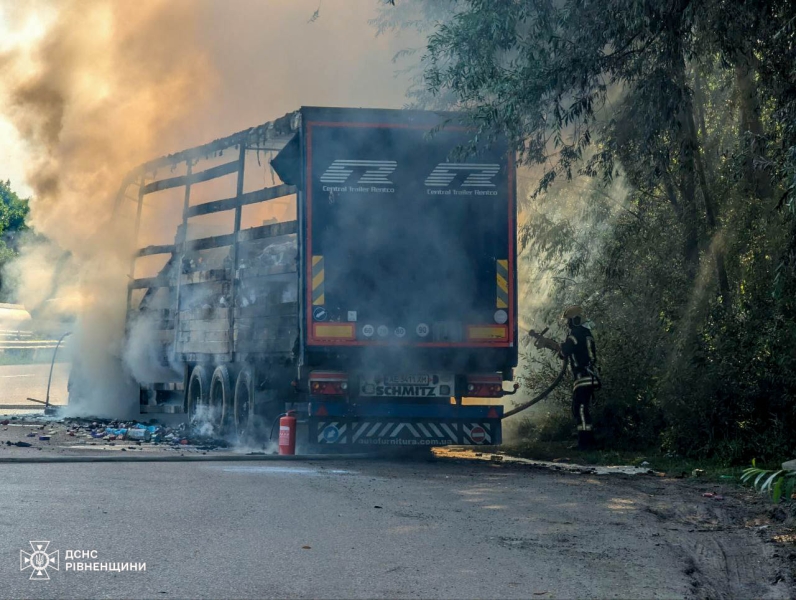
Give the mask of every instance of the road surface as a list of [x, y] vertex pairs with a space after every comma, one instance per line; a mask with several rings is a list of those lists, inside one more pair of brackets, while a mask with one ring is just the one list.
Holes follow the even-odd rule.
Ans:
[[[0, 405], [36, 405], [27, 401], [28, 397], [44, 400], [46, 395], [50, 363], [37, 363], [39, 364], [16, 365], [0, 365]], [[50, 395], [50, 399], [53, 404], [65, 404], [67, 400], [67, 384], [69, 372], [69, 363], [55, 363], [53, 371], [53, 377]]]
[[[81, 598], [90, 597], [205, 598], [578, 598], [791, 597], [790, 576], [782, 573], [773, 545], [764, 543], [763, 531], [749, 525], [746, 506], [734, 497], [719, 502], [701, 497], [701, 488], [680, 481], [649, 476], [581, 475], [481, 461], [444, 460], [415, 462], [337, 459], [323, 462], [0, 465], [3, 492], [0, 496], [0, 582], [3, 597]], [[20, 571], [20, 550], [31, 552], [29, 541], [50, 541], [48, 552], [59, 551], [59, 571], [48, 568], [49, 581], [29, 581], [31, 570]], [[86, 563], [147, 563], [144, 572], [67, 571], [66, 551], [87, 551]]]

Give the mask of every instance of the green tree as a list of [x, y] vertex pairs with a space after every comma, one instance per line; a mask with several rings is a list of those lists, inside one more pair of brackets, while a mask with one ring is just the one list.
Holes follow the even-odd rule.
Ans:
[[796, 5], [786, 1], [644, 0], [459, 0], [452, 18], [437, 25], [427, 44], [425, 81], [432, 94], [454, 94], [457, 107], [466, 112], [481, 140], [506, 134], [534, 179], [524, 210], [529, 218], [519, 232], [525, 256], [531, 256], [552, 282], [552, 302], [584, 302], [598, 328], [607, 383], [597, 415], [612, 444], [643, 445], [655, 442], [691, 455], [718, 454], [733, 462], [796, 449], [796, 304], [796, 70]]
[[11, 188], [11, 184], [8, 180], [4, 182], [0, 180], [0, 293], [4, 293], [2, 274], [3, 266], [18, 253], [19, 234], [28, 229], [26, 221], [29, 214], [29, 199], [20, 198], [16, 192]]

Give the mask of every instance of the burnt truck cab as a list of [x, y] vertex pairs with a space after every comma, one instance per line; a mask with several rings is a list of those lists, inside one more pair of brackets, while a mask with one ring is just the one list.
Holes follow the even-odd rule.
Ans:
[[414, 111], [318, 108], [302, 107], [300, 130], [271, 163], [282, 180], [299, 188], [299, 325], [298, 390], [306, 397], [310, 442], [325, 445], [403, 445], [500, 444], [502, 405], [462, 403], [463, 398], [499, 398], [506, 394], [503, 382], [511, 380], [517, 361], [516, 223], [514, 162], [504, 139], [470, 153], [463, 152], [474, 132], [459, 122], [456, 114]]

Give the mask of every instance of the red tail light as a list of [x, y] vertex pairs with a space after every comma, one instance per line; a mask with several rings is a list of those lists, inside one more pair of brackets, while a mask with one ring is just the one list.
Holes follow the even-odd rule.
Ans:
[[310, 393], [314, 395], [346, 395], [348, 392], [348, 387], [347, 374], [343, 373], [323, 372], [312, 372], [309, 378], [310, 386]]
[[471, 375], [467, 376], [467, 391], [466, 395], [470, 397], [502, 397], [503, 393], [502, 383], [502, 379], [501, 375], [495, 374], [482, 374], [478, 375]]

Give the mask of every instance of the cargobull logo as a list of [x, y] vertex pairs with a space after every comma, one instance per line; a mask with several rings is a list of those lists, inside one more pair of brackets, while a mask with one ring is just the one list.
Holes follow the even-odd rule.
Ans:
[[50, 580], [48, 569], [59, 570], [59, 551], [47, 552], [50, 541], [29, 541], [32, 552], [27, 552], [24, 550], [20, 550], [20, 571], [31, 570], [30, 580]]

